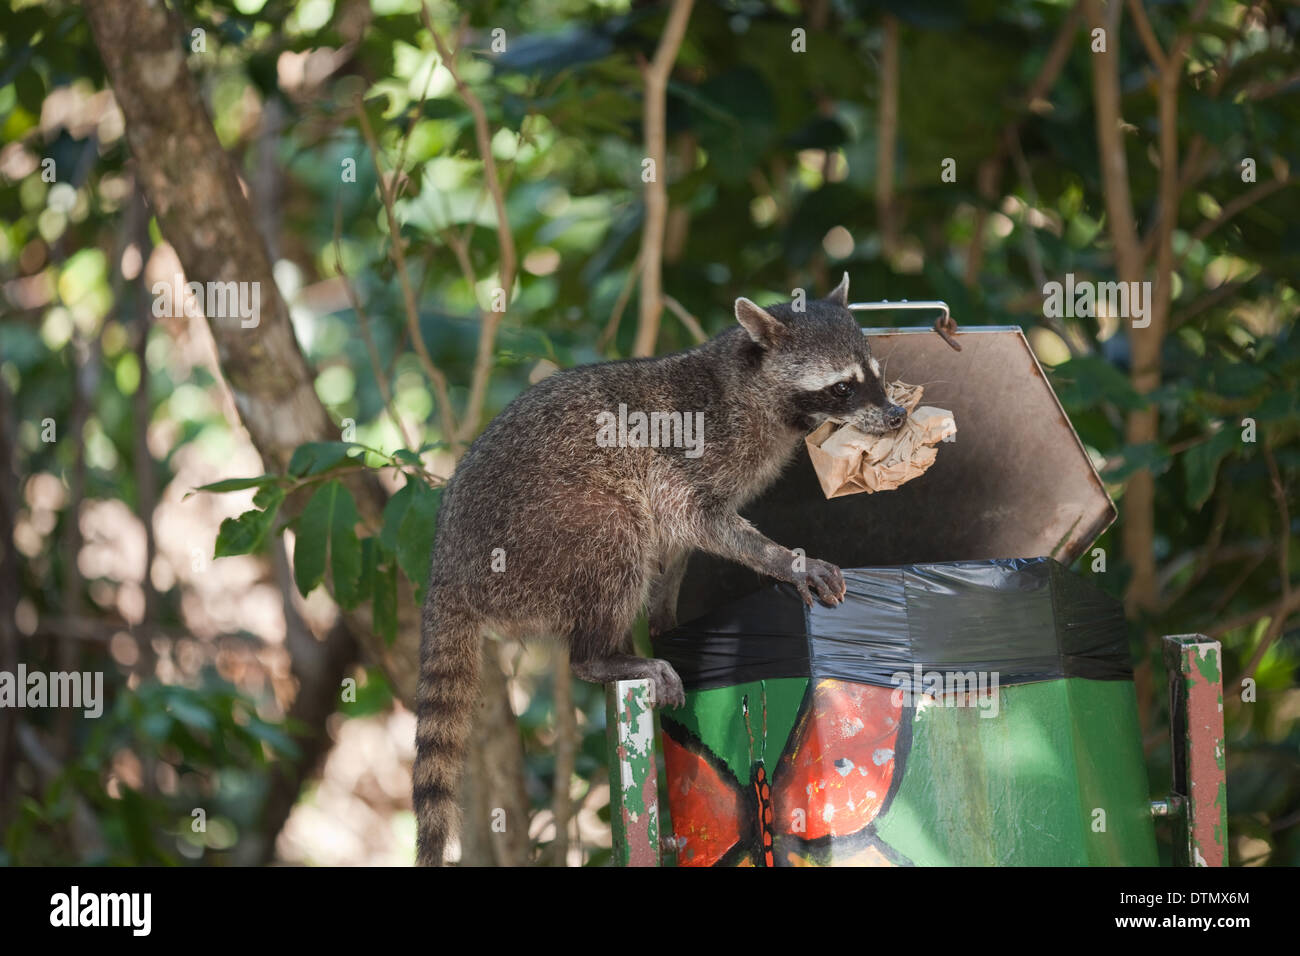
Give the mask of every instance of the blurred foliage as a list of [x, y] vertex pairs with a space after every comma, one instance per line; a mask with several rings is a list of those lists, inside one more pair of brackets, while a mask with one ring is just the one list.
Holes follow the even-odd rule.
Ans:
[[[149, 681], [126, 693], [114, 694], [114, 707], [93, 724], [93, 730], [77, 745], [75, 757], [33, 795], [23, 799], [8, 832], [0, 862], [57, 864], [160, 865], [204, 858], [219, 863], [234, 844], [240, 828], [252, 825], [264, 786], [264, 768], [271, 759], [297, 756], [297, 747], [281, 725], [260, 719], [246, 696], [229, 683], [209, 675], [195, 688]], [[166, 796], [120, 783], [105, 787], [103, 770], [125, 753], [145, 764], [167, 763], [178, 776], [178, 786]], [[99, 824], [97, 840], [76, 820], [79, 813], [93, 815]]]
[[[1294, 487], [1300, 467], [1299, 190], [1286, 187], [1199, 235], [1246, 190], [1241, 163], [1252, 158], [1261, 183], [1300, 167], [1295, 6], [1215, 1], [1195, 34], [1179, 106], [1179, 154], [1199, 156], [1204, 173], [1184, 191], [1175, 238], [1174, 297], [1161, 388], [1143, 397], [1130, 385], [1128, 330], [1114, 317], [1045, 319], [1041, 286], [1071, 273], [1097, 282], [1116, 279], [1102, 198], [1087, 32], [1080, 26], [1044, 109], [1022, 102], [1072, 4], [1042, 0], [796, 4], [698, 2], [668, 92], [670, 227], [663, 286], [713, 333], [727, 326], [737, 294], [765, 301], [829, 287], [847, 268], [856, 298], [945, 298], [961, 325], [1022, 325], [1120, 508], [1120, 523], [1097, 542], [1109, 557], [1103, 575], [1077, 567], [1118, 598], [1130, 579], [1120, 549], [1125, 478], [1143, 467], [1156, 476], [1157, 609], [1134, 622], [1134, 655], [1148, 674], [1161, 674], [1157, 634], [1213, 631], [1222, 624], [1228, 695], [1263, 639], [1296, 561]], [[395, 588], [423, 585], [438, 496], [431, 471], [441, 448], [432, 394], [410, 347], [385, 219], [352, 103], [362, 96], [388, 168], [404, 157], [396, 209], [418, 293], [421, 332], [462, 409], [476, 349], [479, 313], [498, 283], [495, 221], [475, 153], [472, 121], [410, 0], [188, 0], [179, 5], [188, 30], [205, 30], [205, 50], [190, 54], [220, 137], [256, 190], [266, 149], [285, 178], [274, 186], [279, 281], [329, 413], [355, 425], [354, 441], [303, 448], [287, 476], [251, 477], [255, 508], [211, 531], [216, 556], [265, 552], [287, 493], [311, 493], [294, 520], [296, 584], [304, 595], [321, 582], [344, 607], [374, 598], [374, 627], [391, 639]], [[4, 285], [0, 364], [21, 476], [53, 475], [88, 500], [115, 499], [138, 511], [140, 467], [151, 468], [160, 494], [174, 478], [173, 456], [191, 444], [218, 462], [233, 441], [217, 384], [201, 365], [172, 361], [183, 334], [176, 322], [149, 322], [146, 290], [118, 270], [135, 190], [120, 120], [101, 95], [106, 81], [78, 3], [16, 0], [4, 14], [0, 67], [0, 280]], [[541, 359], [565, 366], [629, 353], [636, 319], [630, 308], [605, 355], [595, 348], [635, 264], [642, 220], [639, 59], [651, 57], [664, 19], [663, 7], [568, 0], [504, 0], [432, 11], [446, 37], [467, 17], [461, 72], [486, 106], [522, 267], [498, 342], [488, 415], [518, 394]], [[258, 800], [252, 769], [282, 732], [272, 722], [236, 722], [256, 701], [223, 683], [126, 685], [126, 669], [87, 645], [81, 663], [114, 673], [112, 713], [91, 730], [79, 724], [71, 760], [50, 786], [32, 787], [10, 811], [6, 848], [13, 862], [75, 860], [68, 834], [76, 798], [101, 819], [108, 861], [193, 859], [184, 786], [166, 798], [104, 788], [104, 769], [119, 750], [193, 770], [193, 787], [208, 789], [237, 839]], [[1257, 668], [1258, 701], [1227, 709], [1232, 862], [1300, 865], [1300, 638], [1286, 628]], [[1129, 168], [1139, 226], [1150, 229], [1157, 204], [1157, 92], [1146, 54], [1127, 12], [1119, 43]], [[75, 502], [68, 495], [37, 545], [20, 554], [18, 591], [30, 618], [59, 617], [72, 581], [87, 612], [111, 618], [112, 600], [68, 569], [62, 549]], [[876, 225], [881, 15], [901, 20], [896, 247], [887, 254]], [[537, 680], [521, 715], [531, 798], [539, 810], [550, 803], [555, 710], [548, 679]], [[373, 535], [358, 538], [342, 471], [372, 467], [404, 479]], [[358, 292], [398, 414], [422, 426], [415, 455], [388, 415], [356, 312], [323, 292], [341, 264]], [[605, 772], [601, 689], [575, 684], [584, 732], [576, 771], [591, 797]], [[1153, 795], [1168, 789], [1167, 714], [1161, 678], [1140, 681]], [[147, 422], [166, 425], [170, 451], [141, 464], [133, 448], [142, 355], [147, 365]], [[1127, 445], [1124, 416], [1154, 403], [1161, 413], [1158, 442]], [[157, 623], [183, 630], [182, 584], [159, 591]], [[393, 706], [371, 670], [365, 698], [341, 709], [358, 718]], [[1188, 15], [1180, 5], [1151, 4], [1149, 13], [1166, 44]], [[466, 247], [478, 283], [467, 282], [447, 237], [475, 223]], [[691, 345], [689, 331], [665, 313], [660, 351]], [[85, 423], [72, 441], [42, 441], [44, 420]], [[1264, 449], [1274, 456], [1290, 511], [1284, 528]], [[992, 189], [981, 188], [977, 170], [993, 155], [1002, 157]], [[791, 30], [806, 27], [809, 53], [791, 54]], [[939, 178], [944, 160], [955, 160], [956, 182]], [[55, 182], [43, 180], [40, 160], [54, 159]], [[494, 29], [505, 30], [506, 50], [491, 51]], [[227, 844], [207, 841], [209, 861]], [[273, 106], [279, 126], [262, 133]]]

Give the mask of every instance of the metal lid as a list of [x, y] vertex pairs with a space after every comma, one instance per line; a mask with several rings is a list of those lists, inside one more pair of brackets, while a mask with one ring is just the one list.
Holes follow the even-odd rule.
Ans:
[[[955, 352], [931, 327], [864, 330], [887, 378], [925, 386], [923, 403], [952, 410], [958, 431], [954, 442], [940, 444], [937, 460], [927, 473], [893, 491], [826, 499], [803, 449], [774, 486], [742, 513], [777, 543], [845, 568], [878, 567], [931, 562], [1050, 556], [1067, 566], [1084, 553], [1117, 516], [1115, 507], [1019, 327], [974, 327], [954, 333], [963, 350]], [[711, 556], [696, 553], [681, 588], [677, 620], [686, 621], [769, 583], [753, 571]]]

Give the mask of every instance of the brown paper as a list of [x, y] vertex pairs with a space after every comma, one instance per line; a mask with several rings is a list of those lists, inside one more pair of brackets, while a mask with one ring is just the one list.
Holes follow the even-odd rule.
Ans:
[[892, 490], [925, 472], [936, 460], [938, 443], [957, 434], [951, 411], [928, 406], [919, 406], [924, 387], [895, 381], [886, 386], [886, 392], [891, 402], [907, 409], [910, 415], [897, 432], [886, 435], [868, 435], [849, 425], [827, 422], [806, 437], [806, 446], [827, 499], [850, 494]]

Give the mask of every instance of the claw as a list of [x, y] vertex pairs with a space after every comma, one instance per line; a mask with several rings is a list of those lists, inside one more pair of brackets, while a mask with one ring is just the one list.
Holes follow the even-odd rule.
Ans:
[[685, 692], [680, 678], [667, 662], [659, 661], [661, 667], [657, 668], [657, 674], [652, 677], [655, 699], [651, 705], [657, 708], [673, 708], [685, 706]]
[[846, 586], [840, 569], [834, 565], [823, 561], [812, 561], [809, 565], [805, 580], [810, 580], [819, 600], [827, 606], [834, 607], [840, 604], [846, 592]]

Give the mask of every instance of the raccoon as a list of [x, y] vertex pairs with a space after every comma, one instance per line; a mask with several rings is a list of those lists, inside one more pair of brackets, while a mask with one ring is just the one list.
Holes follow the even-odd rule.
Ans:
[[[760, 307], [745, 297], [735, 300], [737, 326], [694, 348], [662, 357], [586, 365], [556, 373], [524, 392], [496, 417], [467, 451], [444, 490], [423, 613], [413, 788], [420, 865], [438, 865], [457, 816], [456, 792], [477, 695], [483, 632], [521, 639], [552, 636], [566, 644], [575, 676], [593, 682], [651, 678], [657, 707], [683, 704], [683, 685], [667, 661], [634, 656], [630, 629], [647, 604], [652, 635], [674, 627], [677, 595], [689, 554], [698, 549], [730, 559], [795, 586], [809, 607], [815, 598], [832, 607], [843, 599], [846, 583], [836, 565], [802, 557], [765, 537], [737, 512], [777, 479], [805, 435], [826, 421], [851, 423], [864, 432], [882, 435], [901, 426], [907, 412], [887, 399], [880, 368], [848, 307], [848, 274], [823, 300]], [[694, 439], [675, 442], [682, 419], [696, 423]], [[608, 441], [616, 415], [619, 441]], [[648, 417], [655, 435], [639, 427]]]

